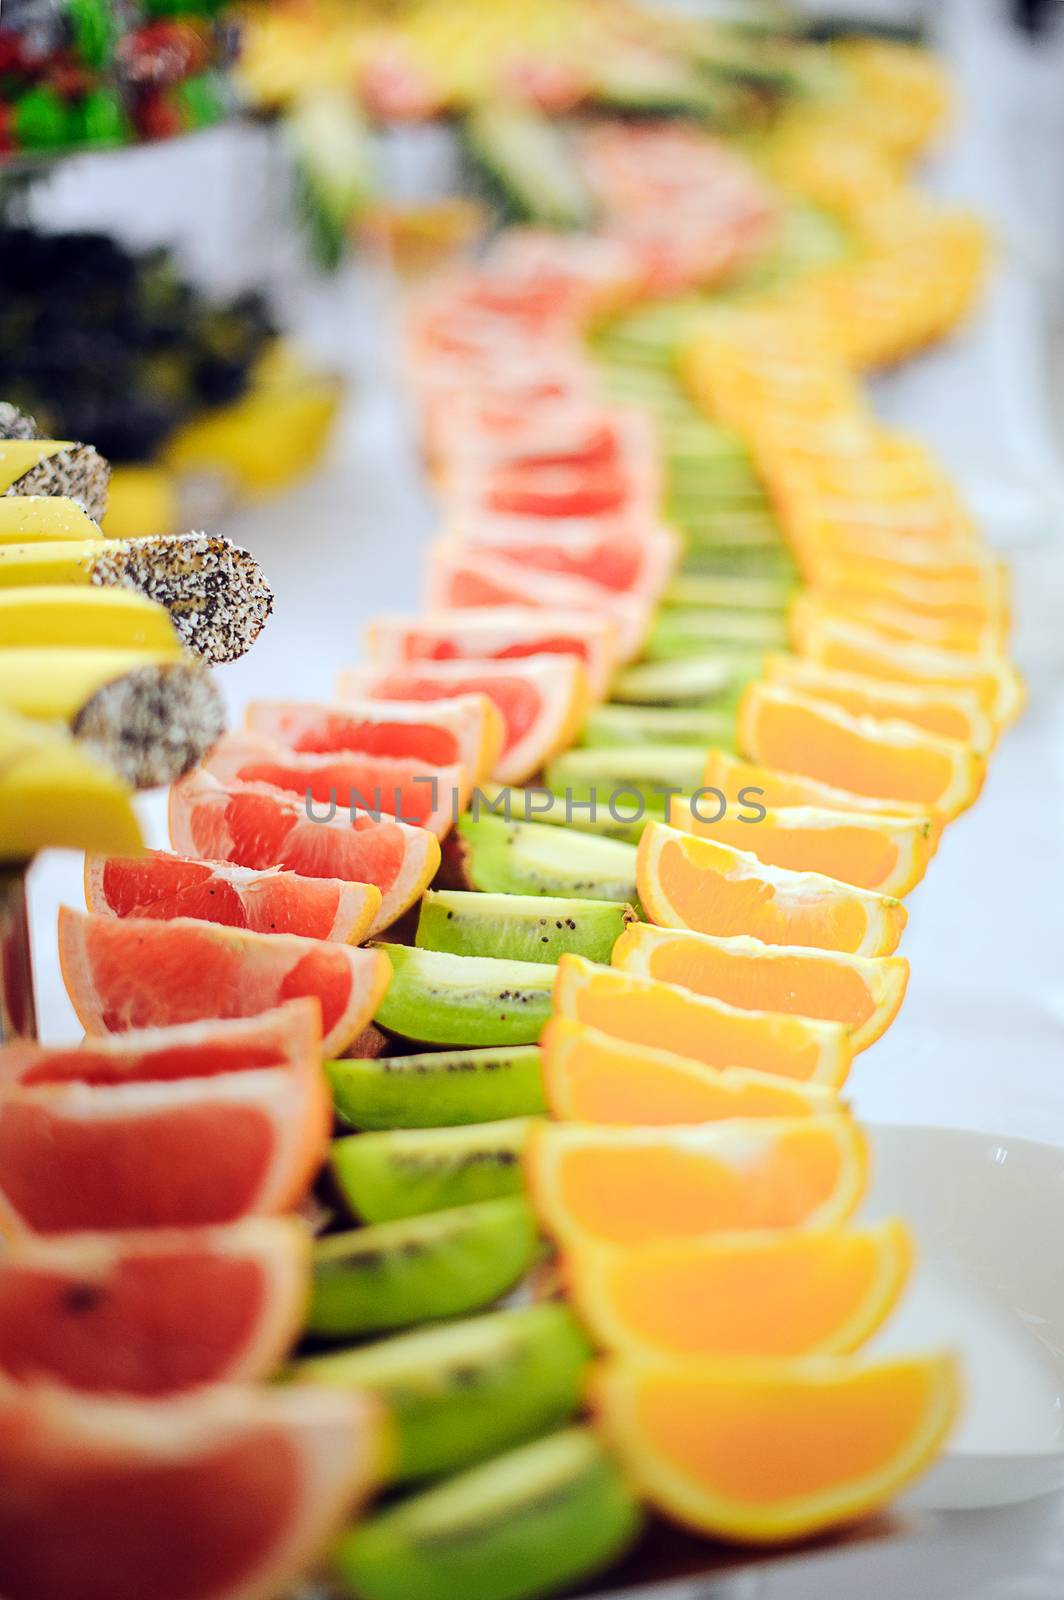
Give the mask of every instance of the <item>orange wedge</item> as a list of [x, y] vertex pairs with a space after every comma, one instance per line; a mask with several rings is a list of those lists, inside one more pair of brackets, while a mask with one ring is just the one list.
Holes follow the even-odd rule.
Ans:
[[890, 636], [945, 651], [966, 654], [994, 653], [1003, 647], [1003, 631], [1000, 624], [930, 616], [887, 600], [849, 600], [844, 605], [834, 604], [818, 592], [810, 589], [801, 593], [792, 601], [788, 615], [788, 628], [796, 649], [804, 652], [806, 635], [822, 619], [847, 621], [852, 620]]
[[554, 1014], [581, 1022], [628, 1043], [666, 1050], [713, 1067], [744, 1067], [836, 1088], [843, 1083], [853, 1058], [845, 1027], [836, 1023], [773, 1012], [742, 1009], [673, 985], [599, 965], [573, 953], [561, 956], [554, 988]]
[[909, 964], [903, 956], [863, 957], [843, 953], [767, 944], [749, 936], [723, 938], [636, 922], [629, 925], [613, 946], [612, 965], [622, 971], [668, 982], [740, 1007], [792, 1013], [839, 1022], [850, 1028], [849, 1041], [856, 1054], [880, 1038], [897, 1014], [907, 987]]
[[904, 897], [923, 877], [941, 835], [942, 821], [928, 818], [873, 816], [812, 807], [765, 808], [760, 819], [751, 821], [727, 814], [718, 821], [704, 820], [710, 813], [684, 796], [672, 796], [668, 816], [671, 824], [685, 831], [750, 852], [766, 864], [801, 871], [816, 871], [846, 883]]
[[840, 671], [801, 656], [775, 652], [764, 659], [761, 676], [771, 682], [782, 684], [833, 703], [853, 715], [900, 721], [936, 735], [956, 739], [984, 753], [992, 748], [996, 735], [993, 722], [974, 691], [930, 684], [926, 686], [869, 678], [866, 674]]
[[649, 919], [660, 926], [690, 929], [720, 937], [748, 934], [771, 944], [808, 946], [866, 956], [891, 954], [895, 950], [908, 916], [898, 899], [856, 888], [815, 873], [798, 873], [764, 864], [752, 854], [651, 821], [645, 828], [638, 847], [636, 868], [639, 899]]
[[532, 1200], [546, 1230], [564, 1244], [589, 1238], [624, 1245], [726, 1232], [836, 1225], [848, 1219], [863, 1196], [868, 1176], [868, 1154], [863, 1134], [847, 1115], [796, 1119], [741, 1119], [680, 1128], [609, 1127], [544, 1122], [533, 1125], [525, 1150], [526, 1176]]
[[563, 1266], [568, 1294], [596, 1343], [611, 1354], [688, 1359], [724, 1356], [778, 1358], [850, 1353], [871, 1337], [897, 1303], [912, 1266], [912, 1246], [904, 1225], [892, 1219], [872, 1226], [656, 1241], [622, 1250], [606, 1245], [579, 1244], [565, 1254]]
[[752, 805], [756, 802], [775, 809], [791, 806], [808, 806], [880, 816], [909, 816], [936, 819], [934, 808], [906, 802], [880, 800], [875, 797], [861, 795], [799, 775], [745, 761], [717, 748], [710, 748], [703, 774], [703, 785], [723, 793], [730, 804]]
[[974, 657], [897, 639], [859, 623], [822, 615], [803, 628], [802, 654], [833, 668], [890, 680], [970, 689], [999, 726], [1006, 725], [1017, 718], [1025, 700], [1022, 681], [1013, 665], [996, 654]]
[[744, 693], [737, 717], [737, 739], [743, 754], [753, 760], [868, 795], [929, 805], [951, 818], [975, 800], [985, 775], [985, 758], [959, 742], [924, 733], [900, 723], [853, 716], [831, 704], [781, 685], [753, 682]]
[[707, 1122], [737, 1117], [785, 1117], [815, 1115], [839, 1109], [839, 1102], [827, 1087], [794, 1081], [766, 1072], [736, 1068], [719, 1069], [676, 1053], [618, 1039], [566, 1016], [553, 1017], [540, 1037], [541, 1069], [549, 1109], [559, 1120], [635, 1126], [670, 1125]]
[[959, 1408], [959, 1378], [953, 1357], [936, 1353], [867, 1363], [844, 1356], [815, 1357], [793, 1362], [707, 1361], [671, 1364], [618, 1358], [603, 1363], [591, 1376], [592, 1410], [637, 1488], [657, 1510], [702, 1534], [739, 1543], [768, 1544], [801, 1537], [864, 1516], [892, 1498], [931, 1463], [951, 1429]]
[[1000, 565], [989, 561], [927, 565], [906, 564], [870, 557], [866, 559], [825, 559], [814, 564], [816, 588], [828, 596], [833, 606], [844, 609], [852, 603], [879, 602], [886, 592], [907, 610], [942, 620], [949, 619], [973, 625], [1006, 625], [1008, 618], [1007, 590]]

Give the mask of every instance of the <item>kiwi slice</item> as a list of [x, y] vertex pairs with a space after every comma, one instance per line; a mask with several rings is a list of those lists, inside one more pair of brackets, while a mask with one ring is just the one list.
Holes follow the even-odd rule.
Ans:
[[536, 1044], [502, 1048], [479, 1048], [362, 1059], [344, 1059], [325, 1063], [336, 1111], [350, 1127], [365, 1130], [450, 1126], [541, 1114], [546, 1110], [540, 1070], [540, 1053]]
[[369, 1223], [382, 1223], [522, 1193], [522, 1155], [532, 1118], [516, 1118], [465, 1126], [388, 1130], [337, 1139], [332, 1146], [331, 1167], [334, 1180], [351, 1212]]
[[[642, 821], [616, 820], [606, 809], [591, 816], [581, 808], [567, 807], [564, 794], [556, 794], [545, 788], [508, 788], [504, 791], [509, 797], [509, 820], [524, 820], [592, 833], [637, 844], [643, 828]], [[482, 784], [481, 793], [494, 804], [503, 791], [499, 785]]]
[[[635, 846], [627, 841], [589, 834], [581, 829], [541, 823], [507, 821], [493, 816], [459, 818], [457, 832], [462, 873], [468, 887], [484, 892], [508, 893], [610, 900], [637, 906]], [[605, 795], [595, 814], [604, 818], [611, 816]], [[580, 814], [591, 820], [591, 811], [581, 810]], [[626, 813], [618, 807], [618, 815], [623, 821]]]
[[643, 1521], [636, 1497], [590, 1428], [580, 1427], [557, 1432], [471, 1469], [443, 1483], [365, 1517], [341, 1537], [332, 1554], [338, 1575], [361, 1600], [531, 1600], [565, 1589], [616, 1561], [637, 1537]]
[[615, 681], [611, 691], [611, 703], [639, 706], [716, 706], [735, 707], [743, 681], [732, 658], [715, 652], [677, 660], [640, 663], [623, 671]]
[[681, 572], [668, 586], [664, 598], [667, 604], [683, 607], [731, 608], [741, 613], [779, 613], [785, 610], [797, 586], [789, 576], [781, 574], [753, 575], [690, 574]]
[[485, 957], [463, 956], [447, 952], [380, 943], [392, 963], [392, 981], [374, 1019], [379, 1026], [404, 1037], [421, 1042], [457, 1046], [501, 1046], [536, 1042], [550, 1013], [554, 971], [549, 965]]
[[608, 704], [597, 707], [587, 718], [581, 730], [580, 743], [587, 747], [611, 747], [650, 744], [712, 744], [731, 750], [735, 749], [736, 715], [734, 709], [616, 705]]
[[612, 799], [616, 810], [630, 814], [638, 809], [640, 796], [645, 807], [658, 815], [664, 812], [668, 792], [691, 792], [701, 784], [706, 754], [705, 742], [687, 744], [639, 742], [626, 746], [574, 748], [554, 761], [547, 767], [546, 778], [551, 788], [571, 793], [576, 799], [589, 802], [593, 796], [598, 807], [605, 810]]
[[786, 647], [787, 627], [784, 612], [742, 611], [730, 607], [694, 606], [663, 606], [655, 618], [648, 638], [647, 655], [656, 652], [658, 657], [705, 653], [709, 648], [725, 653], [740, 652], [760, 654], [769, 649]]
[[309, 1333], [325, 1338], [352, 1338], [400, 1329], [428, 1320], [460, 1316], [485, 1308], [510, 1291], [534, 1265], [541, 1248], [533, 1214], [524, 1199], [516, 1196], [327, 1236], [314, 1245], [311, 1299], [306, 1324]]
[[579, 953], [594, 961], [608, 962], [615, 942], [634, 915], [631, 907], [606, 900], [565, 899], [530, 895], [492, 894], [448, 890], [428, 891], [422, 900], [416, 937], [418, 947], [473, 956], [493, 956], [520, 961], [553, 964], [566, 952]]
[[569, 1309], [557, 1302], [546, 1302], [499, 1311], [468, 1320], [402, 1334], [388, 1340], [297, 1362], [290, 1374], [300, 1381], [373, 1391], [386, 1403], [394, 1422], [397, 1448], [391, 1476], [399, 1483], [453, 1472], [566, 1423], [580, 1410], [582, 1382], [593, 1351]]
[[697, 574], [735, 576], [787, 576], [794, 582], [796, 575], [793, 559], [778, 539], [730, 542], [725, 536], [689, 544], [680, 569], [683, 574]]

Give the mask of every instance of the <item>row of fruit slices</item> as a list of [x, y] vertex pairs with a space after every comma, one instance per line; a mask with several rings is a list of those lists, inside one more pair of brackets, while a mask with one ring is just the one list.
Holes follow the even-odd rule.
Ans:
[[[79, 1051], [8, 1051], [0, 1119], [0, 1189], [21, 1242], [4, 1262], [6, 1371], [151, 1396], [270, 1371], [305, 1316], [306, 1235], [290, 1222], [233, 1218], [286, 1209], [304, 1193], [328, 1138], [317, 1057], [328, 1054], [337, 1106], [362, 1133], [333, 1147], [336, 1191], [365, 1226], [318, 1243], [308, 1326], [317, 1337], [346, 1340], [489, 1307], [536, 1263], [540, 1226], [561, 1246], [564, 1282], [586, 1331], [551, 1301], [303, 1362], [299, 1376], [387, 1397], [390, 1430], [353, 1400], [323, 1405], [303, 1386], [236, 1400], [230, 1390], [153, 1412], [151, 1443], [129, 1404], [35, 1399], [10, 1408], [45, 1476], [77, 1459], [140, 1480], [146, 1545], [173, 1558], [150, 1472], [174, 1452], [203, 1495], [221, 1490], [227, 1529], [205, 1525], [197, 1556], [274, 1589], [319, 1544], [355, 1479], [436, 1477], [566, 1423], [578, 1408], [592, 1341], [612, 1354], [590, 1385], [602, 1437], [572, 1428], [365, 1520], [342, 1545], [340, 1567], [366, 1596], [515, 1595], [573, 1580], [619, 1553], [638, 1526], [632, 1489], [675, 1518], [718, 1535], [761, 1542], [809, 1531], [878, 1504], [935, 1452], [954, 1411], [954, 1372], [944, 1357], [857, 1365], [839, 1357], [867, 1339], [901, 1293], [910, 1252], [901, 1226], [845, 1228], [867, 1179], [864, 1141], [833, 1092], [899, 1007], [908, 968], [893, 952], [905, 917], [896, 899], [921, 876], [946, 817], [974, 798], [980, 769], [963, 740], [919, 732], [927, 673], [912, 672], [913, 695], [873, 667], [790, 686], [817, 652], [777, 663], [779, 690], [757, 685], [743, 697], [738, 742], [763, 768], [697, 746], [697, 768], [639, 763], [624, 743], [564, 750], [607, 684], [655, 672], [656, 661], [616, 675], [618, 656], [638, 651], [676, 554], [674, 536], [654, 524], [655, 471], [632, 420], [596, 402], [574, 338], [596, 275], [593, 246], [510, 237], [495, 264], [456, 283], [448, 359], [422, 359], [429, 439], [455, 518], [432, 560], [433, 595], [454, 614], [380, 620], [370, 635], [376, 664], [350, 673], [335, 707], [264, 705], [173, 793], [173, 856], [88, 864], [89, 917], [64, 912], [60, 941], [68, 987], [91, 1040]], [[808, 454], [831, 475], [838, 463], [816, 447], [819, 403], [837, 373], [821, 351], [782, 362], [733, 315], [712, 333], [713, 402], [739, 423], [780, 415], [749, 442], [800, 559], [839, 485], [786, 480], [773, 450], [794, 437], [797, 396]], [[547, 785], [669, 782], [764, 799], [752, 852], [674, 803], [630, 840], [475, 814], [449, 825], [487, 773], [514, 783], [554, 758]], [[930, 701], [977, 676], [966, 713], [1001, 720], [1014, 681], [980, 635], [978, 656], [950, 646]], [[417, 802], [414, 779], [438, 767], [438, 790], [417, 823], [341, 813], [355, 791], [392, 816]], [[55, 1557], [20, 1549], [5, 1593], [48, 1595]], [[891, 663], [926, 646], [897, 643], [908, 608], [858, 627]], [[231, 1487], [267, 1442], [277, 1461], [234, 1524]], [[457, 1050], [375, 1059], [372, 1017], [396, 1035]], [[415, 945], [354, 949], [422, 900]], [[448, 448], [449, 387], [462, 376], [479, 395]], [[439, 831], [464, 889], [424, 892], [440, 864]], [[893, 696], [888, 725], [839, 695]], [[906, 550], [874, 528], [872, 558], [900, 563]], [[303, 1491], [282, 1495], [282, 1469], [298, 1457]], [[160, 1593], [229, 1593], [200, 1579]], [[128, 1030], [159, 1021], [186, 1028], [133, 1037]], [[312, 821], [305, 791], [338, 813]], [[849, 507], [846, 526], [890, 519]], [[547, 1108], [570, 1127], [528, 1121]], [[836, 620], [814, 609], [813, 635]]]

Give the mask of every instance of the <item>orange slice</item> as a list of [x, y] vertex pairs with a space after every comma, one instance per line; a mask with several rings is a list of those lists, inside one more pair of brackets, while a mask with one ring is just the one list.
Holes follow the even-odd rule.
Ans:
[[997, 623], [971, 622], [963, 619], [935, 617], [894, 604], [887, 600], [848, 600], [844, 606], [834, 606], [816, 590], [805, 590], [792, 601], [788, 617], [789, 632], [797, 650], [804, 651], [807, 634], [821, 620], [850, 620], [897, 638], [944, 651], [975, 655], [1000, 651], [1003, 643], [1003, 630]]
[[928, 805], [951, 817], [972, 803], [979, 791], [985, 774], [985, 758], [960, 743], [915, 730], [903, 724], [856, 717], [817, 698], [783, 686], [754, 681], [745, 691], [738, 711], [737, 738], [743, 754], [756, 761], [883, 799], [897, 799]]
[[972, 657], [890, 637], [875, 629], [831, 616], [821, 616], [803, 630], [802, 653], [826, 666], [890, 680], [949, 686], [973, 691], [999, 726], [1006, 725], [1017, 718], [1024, 702], [1024, 687], [1015, 667], [997, 655]]
[[891, 1220], [873, 1226], [655, 1241], [621, 1250], [607, 1245], [578, 1244], [564, 1254], [563, 1269], [568, 1293], [597, 1345], [613, 1354], [688, 1359], [725, 1356], [782, 1359], [813, 1355], [850, 1353], [870, 1338], [895, 1306], [912, 1267], [912, 1245], [903, 1223]]
[[630, 1043], [662, 1049], [714, 1067], [744, 1067], [837, 1088], [845, 1079], [853, 1056], [845, 1028], [838, 1024], [774, 1012], [743, 1009], [657, 980], [598, 965], [576, 954], [565, 954], [559, 962], [554, 991], [554, 1014], [581, 1022]]
[[855, 1053], [877, 1041], [897, 1015], [908, 983], [909, 965], [904, 956], [862, 957], [848, 954], [768, 944], [749, 936], [718, 938], [690, 931], [670, 929], [637, 922], [629, 925], [613, 946], [612, 965], [623, 971], [657, 979], [723, 1000], [734, 1006], [798, 1014], [842, 1023], [850, 1030], [849, 1041]]
[[863, 1134], [849, 1117], [841, 1115], [786, 1119], [740, 1120], [666, 1129], [539, 1123], [531, 1129], [525, 1152], [527, 1182], [536, 1208], [546, 1230], [564, 1244], [588, 1238], [623, 1245], [716, 1233], [836, 1225], [850, 1217], [864, 1194], [868, 1175], [868, 1155]]
[[723, 793], [730, 804], [749, 805], [758, 802], [775, 809], [791, 806], [809, 806], [872, 815], [935, 818], [934, 808], [900, 801], [886, 801], [858, 794], [799, 775], [745, 761], [717, 748], [710, 748], [703, 774], [703, 785]]
[[168, 1026], [214, 1018], [250, 1017], [296, 997], [314, 997], [321, 1006], [324, 1055], [340, 1054], [370, 1022], [390, 982], [391, 965], [384, 952], [285, 934], [256, 934], [187, 917], [164, 921], [83, 914], [62, 906], [59, 915], [59, 957], [63, 979], [81, 1025], [89, 1035]]
[[993, 562], [943, 563], [932, 566], [907, 565], [871, 557], [864, 560], [855, 559], [829, 560], [814, 564], [815, 586], [837, 607], [879, 602], [887, 592], [908, 611], [943, 620], [953, 620], [973, 626], [992, 624], [1002, 628], [1008, 621], [1007, 591], [1000, 565]]
[[752, 853], [765, 864], [800, 871], [816, 871], [846, 883], [904, 897], [923, 877], [941, 834], [942, 822], [924, 818], [873, 816], [812, 807], [765, 808], [759, 819], [750, 821], [726, 813], [719, 821], [705, 820], [706, 811], [684, 796], [671, 797], [668, 821], [680, 829]]
[[737, 1117], [789, 1117], [821, 1114], [839, 1108], [839, 1102], [828, 1088], [787, 1079], [767, 1072], [737, 1068], [716, 1068], [673, 1052], [620, 1040], [600, 1030], [559, 1015], [550, 1021], [540, 1038], [541, 1070], [549, 1109], [559, 1120], [635, 1126], [668, 1125], [708, 1122]]
[[699, 1533], [740, 1543], [767, 1544], [798, 1538], [866, 1515], [893, 1497], [931, 1463], [950, 1431], [959, 1409], [959, 1379], [954, 1359], [945, 1353], [865, 1363], [846, 1356], [822, 1356], [794, 1362], [712, 1361], [670, 1364], [617, 1358], [604, 1363], [591, 1375], [592, 1410], [638, 1489], [657, 1510]]
[[995, 725], [974, 691], [935, 685], [922, 685], [871, 678], [864, 674], [840, 671], [800, 656], [779, 653], [767, 656], [762, 663], [762, 676], [772, 682], [782, 684], [838, 705], [853, 715], [900, 721], [933, 734], [958, 740], [984, 753], [992, 749], [996, 736]]
[[248, 1381], [270, 1375], [299, 1336], [305, 1316], [311, 1269], [310, 1231], [294, 1219], [256, 1217], [225, 1228], [104, 1234], [70, 1234], [51, 1239], [28, 1237], [13, 1242], [0, 1257], [0, 1374], [15, 1382], [51, 1382], [86, 1391], [156, 1397], [188, 1392], [210, 1383]]
[[639, 898], [650, 920], [664, 927], [689, 929], [721, 937], [748, 934], [771, 944], [808, 946], [866, 956], [890, 954], [895, 950], [908, 916], [898, 899], [853, 887], [815, 873], [798, 873], [764, 864], [752, 854], [651, 821], [644, 829], [637, 852], [636, 869]]
[[387, 1421], [366, 1395], [310, 1388], [221, 1385], [183, 1401], [118, 1400], [67, 1394], [55, 1389], [10, 1390], [0, 1401], [0, 1591], [11, 1600], [219, 1600], [255, 1600], [288, 1593], [349, 1516], [354, 1515], [380, 1479], [389, 1446]]

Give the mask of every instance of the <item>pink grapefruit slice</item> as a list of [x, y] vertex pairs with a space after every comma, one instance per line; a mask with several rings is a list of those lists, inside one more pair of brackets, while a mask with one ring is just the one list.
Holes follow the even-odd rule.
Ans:
[[198, 768], [170, 788], [170, 840], [179, 854], [227, 862], [257, 870], [278, 866], [310, 878], [333, 878], [377, 885], [383, 900], [369, 931], [374, 934], [389, 926], [422, 895], [440, 864], [440, 844], [433, 833], [382, 815], [379, 819], [363, 811], [308, 807], [306, 801], [266, 783], [224, 783]]
[[472, 548], [455, 539], [438, 539], [429, 547], [426, 603], [430, 609], [526, 606], [552, 612], [570, 610], [600, 610], [616, 623], [620, 660], [629, 661], [641, 648], [650, 620], [650, 605], [646, 599], [631, 593], [617, 593], [582, 577], [554, 571], [542, 571], [496, 552]]
[[437, 697], [460, 693], [464, 698], [471, 689], [490, 698], [504, 722], [504, 738], [490, 775], [504, 783], [520, 783], [540, 769], [546, 761], [572, 744], [587, 710], [589, 697], [586, 671], [577, 657], [546, 654], [522, 658], [520, 663], [484, 659], [418, 662], [392, 667], [355, 667], [342, 671], [337, 690], [343, 700], [365, 692], [383, 700], [438, 703]]
[[497, 706], [483, 693], [469, 693], [438, 700], [429, 708], [367, 698], [348, 698], [344, 705], [270, 700], [252, 702], [244, 712], [248, 731], [269, 737], [287, 749], [300, 753], [324, 753], [350, 751], [420, 760], [433, 768], [461, 764], [477, 783], [491, 773], [503, 744], [505, 728]]
[[416, 758], [341, 751], [329, 753], [294, 753], [264, 735], [245, 732], [222, 735], [205, 758], [202, 767], [225, 784], [237, 782], [264, 783], [299, 797], [348, 810], [353, 806], [370, 814], [387, 815], [443, 837], [468, 805], [473, 777], [460, 766], [433, 767]]
[[589, 582], [610, 592], [633, 594], [651, 601], [658, 599], [673, 572], [679, 552], [679, 541], [669, 529], [653, 525], [638, 533], [597, 532], [592, 526], [587, 531], [558, 533], [536, 529], [515, 529], [509, 524], [460, 524], [453, 535], [465, 547], [498, 555], [511, 562], [540, 571]]
[[307, 1067], [321, 1060], [321, 1006], [315, 998], [296, 999], [252, 1017], [226, 1020], [210, 1020], [87, 1038], [78, 1046], [47, 1046], [23, 1040], [0, 1049], [0, 1086], [17, 1082], [26, 1087], [73, 1082], [100, 1085], [136, 1082], [161, 1082], [271, 1067]]
[[155, 1398], [187, 1392], [212, 1382], [260, 1379], [273, 1372], [300, 1334], [310, 1282], [310, 1235], [305, 1226], [291, 1218], [249, 1218], [228, 1228], [19, 1238], [0, 1258], [0, 1376], [19, 1383], [55, 1383], [80, 1390]]
[[12, 1390], [0, 1400], [0, 1590], [7, 1600], [230, 1600], [268, 1600], [285, 1593], [375, 1485], [386, 1450], [386, 1426], [375, 1405], [362, 1394], [318, 1390], [309, 1385], [275, 1388], [225, 1385], [180, 1401], [116, 1400], [45, 1390]]
[[620, 662], [617, 624], [599, 609], [558, 609], [549, 613], [525, 604], [432, 611], [415, 615], [381, 615], [374, 620], [367, 632], [367, 649], [373, 661], [390, 666], [412, 661], [444, 661], [458, 659], [519, 659], [534, 655], [551, 654], [578, 657], [586, 666], [592, 697], [602, 699]]
[[301, 1070], [266, 1068], [193, 1079], [101, 1085], [74, 1082], [33, 1087], [12, 1086], [0, 1091], [0, 1218], [11, 1232], [49, 1233], [222, 1225], [252, 1214], [274, 1214], [290, 1209], [303, 1198], [326, 1153], [331, 1127], [331, 1105], [322, 1068], [316, 1063]]
[[335, 879], [309, 878], [277, 868], [258, 871], [238, 866], [153, 851], [138, 857], [85, 857], [85, 898], [89, 911], [113, 915], [156, 918], [191, 917], [261, 933], [286, 933], [343, 943], [358, 943], [367, 936], [383, 900], [377, 885], [346, 883]]
[[254, 1016], [287, 1000], [308, 996], [320, 1002], [322, 1021], [322, 1052], [338, 1056], [369, 1023], [387, 988], [391, 970], [387, 956], [381, 952], [285, 934], [260, 934], [187, 918], [166, 921], [93, 915], [59, 908], [59, 958], [64, 981], [81, 1025], [90, 1036], [211, 1019]]

